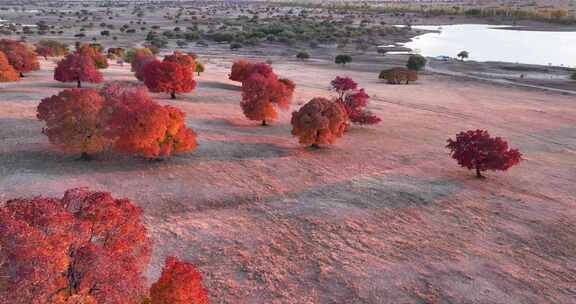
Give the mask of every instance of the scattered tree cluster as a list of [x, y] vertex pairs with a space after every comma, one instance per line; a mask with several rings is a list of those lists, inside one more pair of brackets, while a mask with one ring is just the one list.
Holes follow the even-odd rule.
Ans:
[[71, 89], [65, 90], [56, 95], [43, 99], [38, 107], [38, 119], [46, 123], [43, 133], [47, 135], [50, 142], [65, 152], [80, 154], [82, 159], [88, 159], [94, 154], [111, 149], [117, 152], [129, 155], [137, 155], [149, 159], [161, 159], [169, 157], [174, 153], [190, 152], [196, 148], [195, 132], [185, 126], [185, 114], [176, 108], [169, 106], [161, 106], [149, 97], [144, 88], [121, 83], [111, 83], [98, 92], [93, 89]]
[[18, 199], [11, 200], [0, 206], [0, 273], [2, 273], [0, 293], [0, 302], [4, 303], [133, 304], [149, 303], [154, 304], [208, 303], [207, 293], [202, 284], [202, 276], [192, 265], [172, 257], [167, 258], [161, 278], [147, 291], [144, 274], [150, 259], [151, 243], [141, 219], [142, 211], [127, 199], [115, 199], [107, 192], [94, 192], [83, 189], [70, 189], [59, 199], [48, 198]]
[[460, 166], [470, 169], [475, 169], [477, 178], [483, 178], [481, 172], [489, 170], [497, 170], [506, 171], [511, 167], [518, 164], [522, 159], [521, 153], [516, 149], [510, 149], [507, 142], [499, 137], [491, 137], [487, 130], [470, 130], [465, 132], [461, 132], [457, 134], [455, 139], [448, 139], [448, 145], [446, 146], [450, 151], [452, 158], [456, 160]]
[[386, 80], [388, 84], [401, 84], [403, 83], [408, 84], [412, 81], [413, 82], [418, 80], [418, 74], [416, 70], [412, 70], [405, 68], [401, 67], [393, 68], [381, 71], [379, 75], [379, 79]]

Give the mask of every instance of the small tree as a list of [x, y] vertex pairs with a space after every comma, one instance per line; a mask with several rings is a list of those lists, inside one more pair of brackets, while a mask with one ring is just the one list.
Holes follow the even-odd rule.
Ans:
[[458, 53], [457, 57], [461, 59], [461, 61], [465, 61], [463, 60], [469, 58], [469, 53], [466, 51], [460, 51], [462, 52]]
[[12, 40], [6, 39], [2, 39], [0, 42], [0, 51], [4, 52], [10, 64], [13, 68], [19, 72], [21, 78], [25, 75], [22, 74], [24, 73], [40, 69], [40, 66], [37, 57], [36, 53], [34, 52], [23, 43]]
[[297, 59], [304, 60], [309, 59], [310, 57], [309, 53], [305, 52], [299, 52], [296, 56]]
[[183, 93], [190, 92], [196, 87], [196, 83], [193, 79], [192, 72], [193, 71], [181, 64], [167, 61], [162, 62], [154, 61], [145, 65], [143, 73], [144, 73], [144, 82], [145, 84], [151, 92], [162, 92], [169, 93], [172, 99], [176, 99], [176, 93]]
[[291, 134], [299, 138], [300, 143], [306, 145], [310, 145], [317, 148], [321, 144], [333, 144], [337, 138], [342, 136], [346, 128], [346, 115], [345, 111], [340, 104], [336, 103], [324, 98], [314, 98], [297, 111], [293, 112], [291, 122], [293, 128]]
[[1, 50], [0, 53], [0, 82], [9, 82], [18, 81], [20, 78], [18, 72], [10, 65], [6, 56]]
[[195, 72], [196, 72], [198, 77], [201, 76], [199, 75], [205, 71], [205, 67], [204, 64], [203, 64], [199, 62], [196, 63]]
[[379, 75], [379, 79], [386, 80], [388, 84], [403, 84], [401, 83], [409, 84], [410, 81], [414, 81], [418, 80], [418, 76], [417, 71], [408, 69], [406, 68], [398, 67], [381, 71]]
[[356, 90], [358, 86], [358, 84], [350, 78], [348, 77], [342, 77], [338, 76], [333, 80], [331, 82], [331, 88], [338, 93], [338, 99], [342, 99], [345, 93], [349, 91]]
[[78, 88], [81, 88], [81, 82], [100, 83], [103, 79], [102, 75], [95, 66], [93, 61], [90, 57], [75, 53], [71, 53], [62, 60], [58, 62], [54, 72], [54, 79], [61, 82], [76, 82]]
[[340, 64], [344, 65], [352, 62], [352, 58], [350, 55], [342, 54], [341, 55], [337, 55], [335, 58], [335, 62], [336, 64]]
[[367, 108], [369, 96], [365, 93], [364, 89], [359, 89], [357, 83], [348, 77], [340, 77], [338, 76], [331, 82], [332, 90], [336, 91], [338, 95], [336, 102], [342, 106], [347, 115], [347, 122], [363, 125], [366, 124], [375, 124], [380, 123], [381, 119], [364, 108]]
[[268, 122], [275, 120], [277, 117], [276, 107], [285, 110], [289, 108], [290, 103], [294, 90], [294, 83], [288, 80], [279, 80], [275, 74], [262, 74], [254, 71], [242, 84], [242, 99], [241, 106], [246, 117], [251, 120], [262, 121], [262, 126], [266, 126]]
[[107, 112], [105, 122], [107, 126], [107, 136], [114, 139], [114, 150], [118, 152], [133, 155], [138, 155], [150, 159], [160, 159], [168, 157], [175, 153], [189, 152], [194, 150], [197, 146], [194, 132], [185, 126], [185, 113], [171, 106], [161, 106], [150, 98], [145, 91], [136, 86], [126, 89], [116, 86], [108, 86], [101, 95], [106, 96]]
[[90, 155], [101, 152], [111, 144], [111, 140], [104, 135], [105, 131], [105, 127], [101, 122], [100, 117], [104, 104], [103, 98], [93, 89], [67, 89], [54, 96], [43, 99], [40, 103], [37, 109], [37, 118], [45, 122], [47, 126], [42, 130], [51, 143], [68, 153], [77, 153], [81, 154], [81, 159], [86, 160], [90, 159]]
[[470, 130], [465, 132], [461, 132], [456, 135], [456, 140], [448, 139], [448, 145], [446, 146], [450, 151], [452, 159], [457, 160], [458, 164], [469, 169], [475, 169], [477, 178], [483, 178], [480, 172], [488, 170], [498, 170], [505, 171], [517, 164], [521, 161], [521, 153], [516, 149], [509, 149], [507, 142], [499, 137], [492, 138], [486, 130]]
[[419, 71], [424, 68], [427, 62], [426, 58], [418, 54], [412, 54], [414, 55], [410, 55], [409, 59], [408, 59], [406, 67], [411, 70], [418, 71]]
[[78, 53], [82, 55], [90, 57], [94, 62], [95, 66], [99, 69], [104, 69], [108, 67], [108, 60], [105, 55], [101, 53], [102, 47], [99, 45], [82, 44], [77, 50]]
[[158, 281], [151, 286], [150, 291], [150, 295], [151, 303], [156, 304], [208, 304], [209, 302], [207, 291], [203, 286], [201, 273], [197, 271], [193, 265], [189, 263], [180, 261], [174, 257], [167, 257], [161, 276]]

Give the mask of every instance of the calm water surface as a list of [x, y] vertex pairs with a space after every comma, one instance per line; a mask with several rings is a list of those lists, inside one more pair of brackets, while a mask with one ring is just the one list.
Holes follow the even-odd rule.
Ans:
[[466, 25], [424, 26], [412, 26], [418, 29], [436, 30], [440, 29], [441, 33], [428, 33], [417, 37], [411, 42], [404, 45], [424, 55], [432, 57], [439, 56], [446, 56], [455, 57], [461, 51], [465, 50], [469, 52], [469, 59], [479, 61], [493, 61], [514, 62], [532, 64], [566, 66], [576, 67], [576, 32], [526, 31], [497, 29], [503, 26], [464, 24]]

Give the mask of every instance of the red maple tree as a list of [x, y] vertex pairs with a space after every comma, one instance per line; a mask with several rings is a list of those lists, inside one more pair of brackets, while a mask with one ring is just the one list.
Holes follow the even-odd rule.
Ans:
[[158, 281], [151, 286], [150, 291], [150, 295], [151, 303], [156, 304], [209, 304], [207, 291], [202, 284], [202, 277], [201, 273], [197, 271], [193, 265], [189, 263], [180, 261], [174, 257], [167, 257], [161, 276]]
[[43, 133], [47, 135], [50, 142], [66, 152], [71, 153], [80, 153], [83, 160], [89, 159], [90, 155], [96, 153], [100, 152], [110, 145], [111, 141], [105, 134], [105, 129], [100, 119], [105, 100], [94, 89], [68, 89], [62, 91], [57, 95], [42, 99], [37, 109], [37, 118], [45, 122], [47, 126], [43, 129]]
[[362, 125], [365, 124], [375, 124], [380, 123], [381, 119], [369, 111], [365, 109], [368, 104], [369, 95], [363, 89], [359, 88], [356, 82], [347, 77], [336, 77], [331, 83], [332, 89], [338, 93], [338, 96], [336, 102], [342, 105], [346, 112], [349, 122]]
[[173, 54], [165, 56], [163, 61], [168, 62], [172, 62], [177, 63], [191, 70], [192, 74], [193, 73], [195, 72], [196, 64], [194, 57], [190, 55], [177, 51], [176, 50]]
[[147, 266], [150, 255], [150, 243], [141, 220], [142, 211], [126, 199], [114, 199], [109, 193], [88, 191], [84, 189], [67, 190], [62, 199], [35, 198], [10, 200], [0, 207], [0, 262], [0, 271], [3, 285], [0, 289], [0, 299], [2, 303], [29, 304], [56, 303], [140, 304], [145, 292], [143, 270]]
[[63, 82], [76, 82], [78, 88], [81, 88], [81, 82], [99, 83], [103, 81], [103, 77], [94, 64], [93, 60], [88, 56], [77, 53], [71, 53], [62, 60], [58, 62], [57, 66], [54, 71], [54, 79]]
[[0, 39], [0, 51], [4, 52], [7, 57], [9, 62], [11, 66], [19, 72], [22, 78], [24, 73], [40, 69], [40, 66], [37, 57], [36, 53], [29, 48], [26, 44], [12, 40], [6, 39]]
[[0, 51], [0, 82], [9, 82], [18, 81], [20, 78], [18, 73], [10, 64], [4, 52]]
[[196, 83], [193, 79], [193, 71], [181, 64], [168, 61], [160, 62], [156, 60], [145, 65], [143, 73], [144, 75], [144, 82], [145, 84], [151, 92], [162, 92], [169, 93], [172, 99], [176, 99], [176, 93], [183, 93], [190, 92], [195, 88]]
[[293, 112], [291, 122], [293, 127], [292, 131], [292, 135], [298, 137], [301, 144], [317, 147], [321, 144], [333, 144], [337, 138], [342, 136], [346, 127], [346, 115], [345, 111], [341, 105], [324, 98], [318, 97], [311, 100], [297, 111]]
[[483, 178], [481, 171], [492, 170], [497, 170], [506, 171], [511, 167], [518, 164], [522, 159], [521, 153], [516, 149], [510, 149], [507, 142], [499, 137], [491, 137], [487, 130], [471, 130], [457, 134], [455, 139], [448, 139], [446, 148], [450, 149], [451, 158], [457, 160], [458, 164], [469, 169], [475, 169], [477, 178]]
[[94, 62], [95, 66], [99, 69], [104, 69], [108, 67], [108, 60], [104, 54], [102, 53], [100, 48], [96, 46], [93, 46], [89, 44], [82, 44], [77, 50], [78, 53], [82, 55], [90, 57]]
[[286, 110], [289, 108], [294, 89], [294, 84], [288, 80], [279, 80], [274, 73], [268, 75], [254, 72], [242, 83], [242, 99], [241, 106], [246, 117], [251, 120], [262, 121], [262, 125], [266, 126], [268, 122], [277, 119], [276, 107]]
[[114, 148], [117, 152], [141, 156], [151, 159], [160, 159], [168, 157], [174, 153], [189, 152], [196, 148], [196, 136], [192, 129], [185, 127], [185, 114], [177, 108], [169, 106], [161, 106], [150, 98], [144, 90], [135, 87], [131, 89], [119, 90], [112, 88], [106, 89], [106, 112], [105, 124], [107, 128], [107, 135], [114, 140]]
[[231, 72], [228, 79], [239, 82], [243, 82], [249, 75], [249, 70], [252, 65], [253, 64], [248, 61], [244, 60], [239, 60], [235, 62], [234, 62], [231, 68]]

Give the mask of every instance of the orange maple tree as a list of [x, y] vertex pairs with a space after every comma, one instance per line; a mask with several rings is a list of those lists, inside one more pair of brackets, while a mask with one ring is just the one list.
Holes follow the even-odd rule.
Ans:
[[40, 69], [40, 66], [37, 57], [36, 53], [29, 48], [26, 44], [16, 41], [8, 39], [0, 39], [0, 50], [6, 55], [11, 66], [20, 73], [20, 75], [22, 78], [24, 73]]
[[4, 52], [0, 51], [0, 82], [9, 82], [18, 81], [20, 78], [18, 73], [10, 64]]
[[283, 110], [288, 110], [294, 91], [294, 84], [290, 80], [284, 79], [280, 80], [274, 73], [261, 73], [256, 70], [242, 83], [242, 99], [241, 106], [245, 115], [248, 119], [261, 121], [264, 127], [268, 122], [276, 119], [278, 115], [276, 111], [277, 107]]
[[95, 66], [99, 69], [104, 69], [108, 67], [108, 60], [104, 54], [103, 55], [99, 49], [99, 48], [92, 46], [89, 44], [82, 44], [77, 50], [78, 53], [82, 55], [90, 57], [94, 62]]
[[189, 263], [181, 261], [174, 257], [167, 257], [161, 276], [158, 281], [151, 286], [150, 291], [150, 299], [152, 304], [209, 304], [207, 291], [202, 284], [202, 277], [201, 273], [197, 271], [193, 265]]
[[293, 127], [292, 132], [294, 136], [298, 137], [301, 144], [317, 147], [321, 144], [333, 144], [337, 138], [342, 136], [346, 128], [347, 115], [341, 104], [322, 98], [318, 97], [312, 99], [297, 111], [293, 112], [291, 122]]

